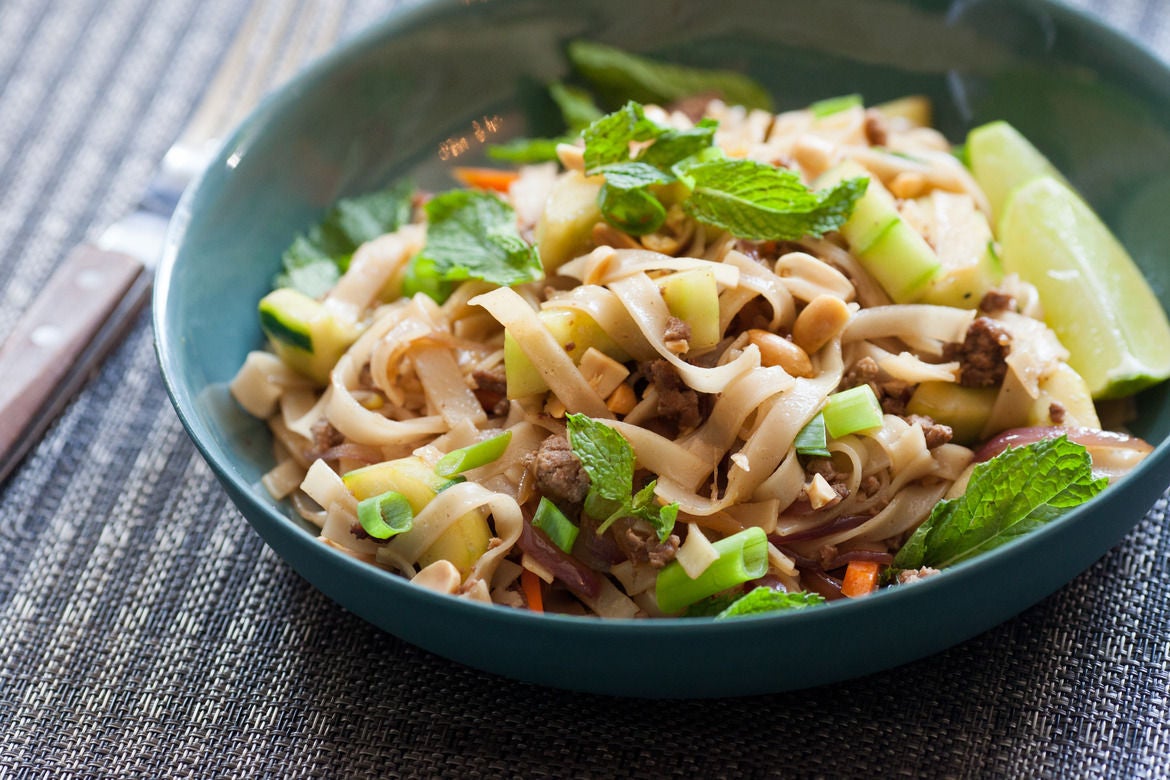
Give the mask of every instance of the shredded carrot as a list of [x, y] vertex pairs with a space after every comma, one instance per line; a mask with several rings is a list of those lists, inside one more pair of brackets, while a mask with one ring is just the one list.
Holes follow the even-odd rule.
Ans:
[[521, 586], [525, 596], [528, 607], [531, 611], [538, 612], [543, 612], [543, 604], [540, 577], [528, 569], [522, 569], [521, 576]]
[[876, 589], [880, 567], [878, 563], [871, 561], [854, 560], [849, 562], [846, 571], [841, 588], [841, 594], [851, 598], [855, 598], [869, 594]]
[[455, 177], [466, 186], [481, 189], [497, 191], [503, 193], [508, 192], [510, 186], [520, 175], [515, 171], [476, 167], [456, 167], [453, 172]]

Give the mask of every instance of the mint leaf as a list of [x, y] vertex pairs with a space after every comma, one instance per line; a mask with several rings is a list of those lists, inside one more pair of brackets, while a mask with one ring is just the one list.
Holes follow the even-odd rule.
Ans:
[[560, 111], [563, 120], [567, 128], [573, 132], [579, 132], [601, 117], [604, 113], [595, 103], [592, 96], [588, 91], [581, 88], [558, 82], [549, 85], [548, 90], [550, 96]]
[[411, 220], [413, 186], [408, 182], [401, 182], [384, 190], [352, 198], [342, 199], [326, 213], [321, 222], [304, 234], [298, 235], [282, 256], [283, 271], [274, 279], [274, 288], [291, 287], [317, 299], [333, 287], [347, 268], [353, 252], [364, 242], [396, 230]]
[[487, 147], [487, 154], [491, 159], [519, 164], [532, 164], [559, 160], [556, 149], [559, 143], [571, 143], [574, 139], [571, 135], [558, 138], [525, 138], [515, 139], [502, 144], [494, 144]]
[[738, 599], [718, 613], [715, 617], [720, 619], [778, 611], [801, 609], [825, 603], [825, 599], [818, 594], [810, 592], [786, 592], [763, 586], [759, 586]]
[[426, 245], [412, 262], [416, 276], [430, 264], [431, 274], [442, 281], [482, 280], [499, 285], [512, 285], [535, 280], [542, 276], [543, 270], [536, 250], [521, 238], [517, 229], [515, 213], [511, 206], [493, 193], [474, 190], [453, 190], [435, 196], [425, 206], [428, 223]]
[[653, 233], [666, 221], [666, 208], [653, 194], [643, 188], [625, 190], [611, 187], [606, 183], [599, 193], [599, 207], [603, 217], [607, 222], [623, 232], [637, 236]]
[[632, 496], [635, 458], [633, 450], [628, 441], [615, 430], [583, 414], [575, 413], [567, 416], [567, 428], [571, 447], [590, 479], [590, 487], [585, 502], [585, 511], [593, 517], [602, 521], [596, 532], [602, 535], [618, 518], [631, 517], [643, 519], [653, 527], [660, 541], [665, 541], [673, 528], [679, 510], [676, 503], [661, 508], [653, 496], [657, 481], [652, 481]]
[[674, 176], [646, 163], [638, 161], [613, 163], [597, 168], [593, 173], [599, 173], [605, 176], [607, 186], [613, 189], [625, 191], [648, 187], [653, 184], [669, 183], [674, 180]]
[[629, 501], [632, 490], [635, 459], [632, 446], [615, 430], [579, 412], [567, 415], [567, 425], [571, 449], [582, 464], [591, 481], [590, 491], [610, 500]]
[[666, 129], [657, 137], [652, 145], [647, 148], [637, 157], [638, 161], [667, 172], [677, 163], [714, 146], [714, 136], [719, 122], [710, 118], [704, 118], [692, 128], [681, 130], [670, 128]]
[[866, 189], [868, 178], [846, 179], [827, 192], [817, 193], [805, 187], [795, 172], [746, 159], [722, 159], [685, 166], [679, 173], [693, 188], [683, 208], [698, 220], [724, 229], [737, 237], [753, 240], [797, 240], [807, 235], [819, 236], [840, 226], [850, 215], [856, 202]]
[[897, 554], [893, 563], [893, 568], [910, 569], [926, 566], [941, 568], [949, 566], [1001, 545], [1041, 526], [1093, 497], [1108, 485], [1107, 478], [1093, 478], [1090, 458], [1085, 448], [1061, 436], [1006, 450], [994, 458], [975, 467], [964, 496], [940, 502]]
[[635, 102], [628, 102], [621, 109], [599, 118], [583, 130], [585, 145], [584, 153], [585, 173], [593, 176], [605, 166], [617, 163], [626, 163], [630, 161], [631, 143], [655, 139], [667, 130], [646, 117], [642, 106]]
[[771, 99], [767, 90], [748, 77], [731, 71], [696, 68], [661, 62], [629, 53], [598, 43], [574, 40], [568, 47], [568, 56], [574, 67], [603, 97], [615, 103], [625, 100], [633, 100], [644, 103], [665, 103], [704, 93], [718, 94], [726, 103], [771, 110]]

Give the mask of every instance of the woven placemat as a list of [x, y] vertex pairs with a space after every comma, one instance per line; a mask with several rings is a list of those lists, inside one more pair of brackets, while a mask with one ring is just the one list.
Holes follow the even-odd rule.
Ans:
[[[0, 777], [121, 776], [153, 777], [564, 776], [624, 777], [873, 776], [1165, 776], [1169, 760], [1170, 541], [1163, 499], [1119, 546], [1058, 594], [992, 631], [929, 659], [848, 683], [780, 695], [697, 702], [631, 701], [567, 693], [498, 679], [430, 655], [375, 629], [319, 595], [266, 548], [229, 502], [186, 437], [162, 389], [146, 316], [9, 482], [0, 487]], [[247, 0], [0, 0], [0, 247], [0, 337], [71, 245], [130, 208], [182, 123], [245, 11]], [[1077, 1], [1170, 57], [1170, 8], [1160, 0]], [[345, 24], [351, 33], [384, 12], [388, 3], [351, 0]]]

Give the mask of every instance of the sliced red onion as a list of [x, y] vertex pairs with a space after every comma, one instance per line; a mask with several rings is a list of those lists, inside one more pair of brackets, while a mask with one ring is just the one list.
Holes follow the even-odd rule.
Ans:
[[887, 566], [893, 563], [894, 555], [888, 552], [868, 550], [854, 550], [839, 554], [827, 563], [824, 569], [831, 571], [845, 566], [852, 561], [864, 561], [876, 563], [880, 565]]
[[853, 529], [872, 519], [872, 515], [840, 515], [825, 524], [786, 535], [772, 533], [768, 539], [774, 544], [781, 545], [796, 542], [808, 541], [824, 537], [837, 532]]
[[385, 459], [382, 449], [375, 446], [351, 442], [347, 442], [328, 448], [315, 456], [326, 461], [333, 461], [341, 459], [349, 459], [368, 464], [378, 463]]
[[975, 452], [974, 462], [979, 463], [990, 459], [1001, 453], [1009, 447], [1019, 447], [1042, 440], [1064, 436], [1086, 448], [1093, 462], [1093, 473], [1114, 480], [1124, 475], [1153, 450], [1152, 446], [1140, 438], [1122, 433], [1081, 427], [1061, 426], [1033, 426], [1006, 430], [991, 439]]
[[571, 556], [566, 554], [541, 531], [532, 527], [527, 518], [523, 524], [521, 535], [516, 543], [518, 547], [546, 569], [572, 591], [588, 598], [595, 598], [600, 594], [601, 584], [597, 574], [582, 563]]

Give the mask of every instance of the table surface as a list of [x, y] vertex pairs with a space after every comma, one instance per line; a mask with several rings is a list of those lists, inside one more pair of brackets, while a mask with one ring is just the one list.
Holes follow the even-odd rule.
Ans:
[[[1070, 585], [1016, 618], [945, 653], [853, 682], [773, 696], [707, 701], [647, 702], [565, 693], [491, 677], [428, 654], [381, 632], [321, 596], [267, 549], [230, 503], [185, 435], [160, 382], [146, 315], [0, 492], [0, 776], [193, 776], [606, 776], [913, 775], [946, 776], [1166, 776], [1170, 759], [1170, 546], [1164, 497], [1120, 544]], [[0, 0], [0, 329], [3, 337], [67, 248], [129, 210], [188, 115], [250, 0]], [[1161, 0], [1074, 0], [1086, 8], [1170, 58], [1170, 5]], [[350, 0], [344, 24], [347, 35], [378, 17], [393, 3]]]

